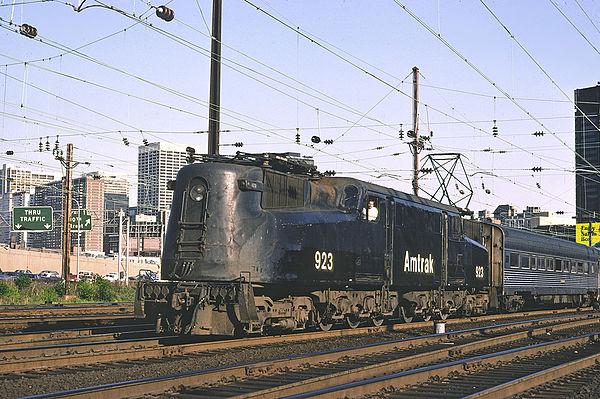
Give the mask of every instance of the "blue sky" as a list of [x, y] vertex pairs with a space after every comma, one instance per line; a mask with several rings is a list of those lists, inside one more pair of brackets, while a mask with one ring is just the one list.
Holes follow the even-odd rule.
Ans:
[[[511, 202], [520, 209], [530, 205], [573, 214], [575, 208], [573, 90], [599, 82], [600, 8], [591, 0], [505, 1], [298, 1], [228, 0], [223, 6], [222, 130], [221, 144], [244, 143], [243, 152], [291, 151], [313, 156], [320, 170], [329, 170], [410, 192], [411, 162], [407, 138], [398, 140], [398, 129], [411, 130], [411, 68], [419, 66], [419, 124], [421, 135], [433, 131], [430, 149], [420, 155], [460, 152], [475, 193], [469, 209], [477, 210]], [[63, 1], [0, 1], [0, 133], [0, 161], [60, 173], [59, 165], [48, 152], [37, 152], [40, 136], [53, 146], [58, 134], [61, 147], [74, 143], [76, 160], [91, 162], [91, 166], [79, 166], [75, 172], [98, 170], [128, 174], [135, 188], [137, 149], [143, 139], [195, 145], [199, 152], [207, 151], [207, 134], [207, 116], [209, 65], [211, 0], [173, 0], [167, 5], [175, 11], [175, 20], [168, 23], [156, 17], [146, 1], [103, 1], [121, 12], [94, 6], [77, 13]], [[24, 22], [39, 29], [36, 41], [14, 32]], [[425, 176], [420, 183], [427, 192], [435, 191], [437, 181]], [[310, 143], [313, 135], [335, 140], [332, 145]], [[224, 144], [220, 153], [233, 154], [238, 148]], [[300, 128], [302, 146], [295, 144], [296, 127]], [[491, 136], [494, 118], [500, 134]], [[545, 130], [543, 137], [532, 136], [532, 132]], [[532, 167], [543, 167], [543, 172], [532, 172]], [[89, 0], [83, 6], [99, 5]], [[124, 146], [123, 136], [132, 144]], [[3, 155], [11, 148], [13, 156]]]

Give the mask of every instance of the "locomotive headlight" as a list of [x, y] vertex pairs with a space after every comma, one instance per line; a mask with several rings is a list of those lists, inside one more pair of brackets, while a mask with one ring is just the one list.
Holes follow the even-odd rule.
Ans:
[[205, 197], [206, 193], [206, 189], [204, 185], [200, 184], [193, 186], [190, 191], [190, 195], [191, 199], [198, 202], [202, 201]]

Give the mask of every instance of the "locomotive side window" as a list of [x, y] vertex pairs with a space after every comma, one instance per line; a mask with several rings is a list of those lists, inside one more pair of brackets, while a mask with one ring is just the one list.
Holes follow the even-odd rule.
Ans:
[[521, 268], [528, 269], [530, 268], [530, 256], [528, 255], [523, 255], [525, 254], [521, 255]]
[[378, 197], [372, 196], [368, 196], [367, 200], [362, 210], [362, 219], [371, 222], [377, 222], [379, 219], [379, 201]]
[[518, 268], [519, 266], [519, 254], [514, 252], [511, 252], [510, 255], [510, 261], [509, 263], [510, 267], [514, 267]]
[[278, 208], [297, 207], [304, 206], [305, 188], [305, 181], [294, 177], [265, 171], [264, 208]]

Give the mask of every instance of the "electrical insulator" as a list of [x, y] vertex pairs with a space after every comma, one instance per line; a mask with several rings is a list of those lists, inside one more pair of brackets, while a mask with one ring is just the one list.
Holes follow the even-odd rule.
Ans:
[[237, 147], [243, 147], [244, 143], [243, 145], [243, 142], [238, 142], [234, 143], [234, 146]]
[[537, 131], [532, 134], [535, 136], [543, 136], [544, 134], [544, 132], [542, 131]]
[[491, 192], [490, 189], [485, 189], [485, 193], [488, 194], [492, 193]]
[[127, 146], [129, 146], [130, 143], [129, 142], [127, 138], [126, 137], [122, 137], [124, 138], [122, 139], [124, 144]]
[[37, 29], [34, 27], [30, 25], [26, 24], [22, 24], [20, 27], [20, 33], [25, 36], [29, 38], [35, 38], [37, 35]]
[[331, 139], [328, 139], [324, 140], [324, 143], [328, 145], [329, 145], [333, 144], [333, 140]]
[[538, 189], [541, 189], [541, 186], [539, 182], [536, 182], [536, 185]]
[[40, 136], [39, 147], [39, 152], [42, 152], [43, 150], [43, 146], [42, 139]]
[[300, 144], [301, 142], [301, 137], [299, 132], [299, 128], [296, 128], [296, 144]]
[[168, 22], [172, 21], [174, 18], [174, 11], [171, 9], [163, 5], [156, 7], [156, 15], [160, 18]]
[[496, 137], [498, 136], [498, 127], [496, 125], [496, 120], [493, 120], [493, 124], [494, 122], [492, 129], [493, 136]]
[[148, 146], [149, 144], [148, 140], [145, 138], [143, 138], [143, 142], [144, 146]]
[[379, 146], [374, 149], [376, 150], [381, 150], [385, 147], [381, 146]]
[[55, 144], [54, 151], [57, 151], [59, 148], [59, 137], [57, 134], [57, 140], [56, 138]]
[[50, 151], [50, 147], [49, 136], [47, 136], [47, 139], [45, 145], [45, 149], [46, 151]]
[[327, 176], [335, 176], [336, 172], [333, 170], [328, 170], [323, 173]]
[[544, 169], [541, 167], [532, 167], [532, 171], [535, 172], [540, 172]]
[[8, 150], [7, 152], [6, 150], [6, 155], [14, 155], [14, 151], [12, 150]]
[[311, 141], [316, 144], [320, 143], [321, 142], [321, 138], [318, 136], [312, 136]]

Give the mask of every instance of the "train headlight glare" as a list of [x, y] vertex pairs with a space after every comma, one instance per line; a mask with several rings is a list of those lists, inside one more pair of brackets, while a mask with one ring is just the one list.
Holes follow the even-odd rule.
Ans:
[[206, 189], [203, 184], [199, 184], [194, 186], [193, 186], [190, 191], [190, 196], [192, 200], [197, 201], [202, 201], [205, 197], [206, 193]]

